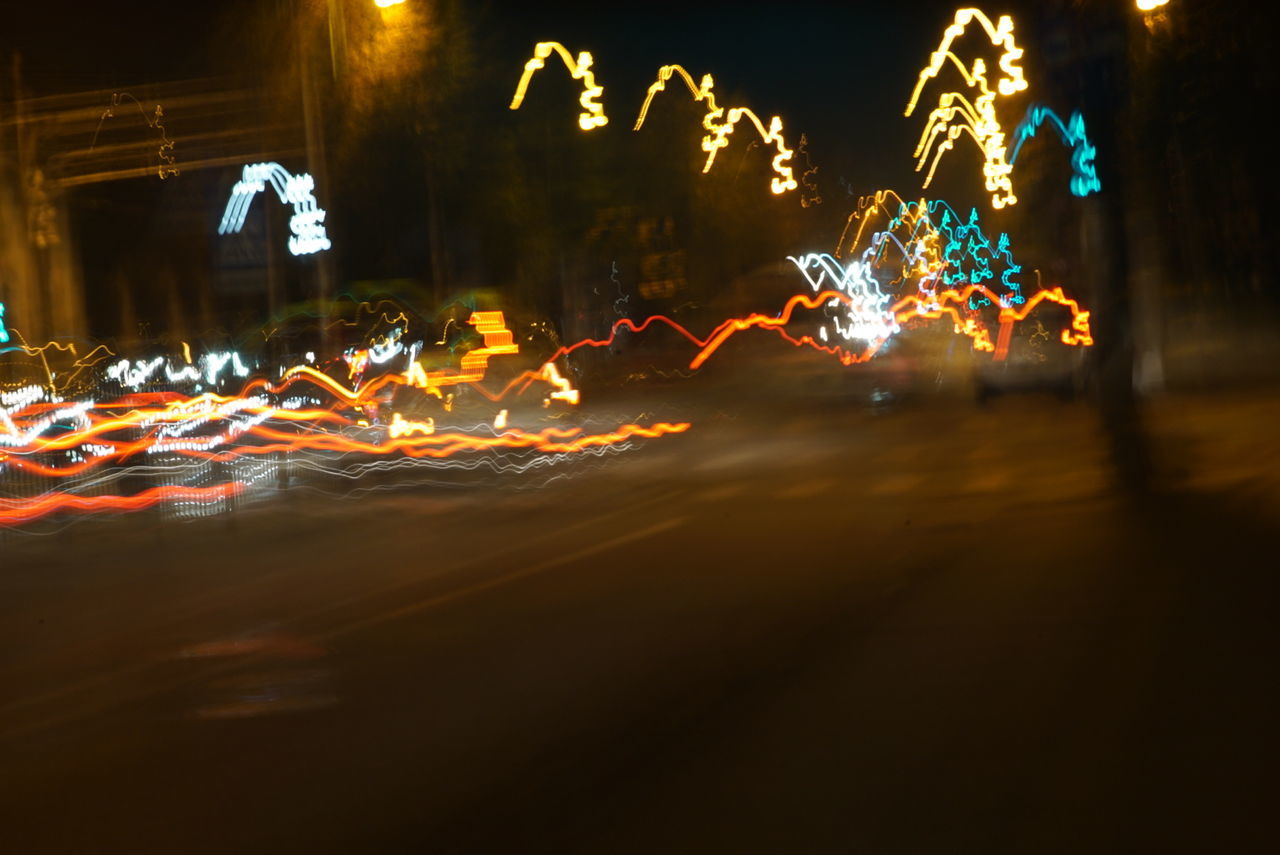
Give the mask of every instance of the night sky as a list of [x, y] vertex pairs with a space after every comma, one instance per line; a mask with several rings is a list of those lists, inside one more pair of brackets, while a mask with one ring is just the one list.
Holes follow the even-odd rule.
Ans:
[[[634, 114], [661, 64], [680, 63], [696, 76], [711, 71], [723, 98], [754, 108], [761, 116], [782, 115], [789, 137], [807, 133], [812, 156], [833, 181], [837, 173], [859, 188], [913, 186], [910, 153], [919, 125], [900, 116], [915, 76], [953, 14], [954, 3], [931, 0], [909, 3], [796, 2], [784, 4], [759, 2], [715, 3], [609, 2], [590, 8], [583, 4], [498, 2], [468, 4], [480, 25], [476, 37], [485, 62], [509, 66], [512, 85], [536, 40], [559, 40], [572, 50], [591, 49], [608, 111], [617, 121]], [[211, 5], [119, 0], [111, 3], [8, 3], [0, 47], [22, 52], [26, 85], [36, 94], [135, 86], [141, 83], [227, 74], [252, 74], [237, 47], [251, 38], [255, 18], [262, 9], [284, 4], [232, 0]], [[993, 18], [1010, 5], [984, 7]]]

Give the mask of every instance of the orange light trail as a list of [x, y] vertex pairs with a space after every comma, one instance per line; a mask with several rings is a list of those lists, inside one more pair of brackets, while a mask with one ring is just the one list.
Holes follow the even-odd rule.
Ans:
[[660, 423], [648, 427], [632, 424], [623, 425], [614, 431], [601, 434], [582, 434], [579, 428], [561, 429], [552, 427], [533, 433], [512, 428], [497, 436], [487, 437], [454, 432], [425, 435], [403, 436], [380, 443], [357, 440], [341, 434], [296, 435], [262, 427], [254, 428], [251, 433], [261, 438], [278, 440], [274, 443], [242, 446], [229, 451], [213, 452], [191, 449], [176, 452], [186, 456], [219, 461], [230, 461], [246, 455], [260, 455], [286, 451], [311, 450], [380, 455], [399, 453], [416, 458], [445, 458], [467, 451], [482, 451], [496, 448], [529, 449], [544, 453], [571, 453], [590, 447], [614, 444], [634, 437], [655, 438], [672, 433], [682, 433], [689, 429], [690, 423]]
[[28, 522], [62, 510], [70, 510], [86, 512], [137, 511], [167, 502], [188, 502], [207, 503], [235, 496], [243, 491], [245, 485], [240, 482], [228, 482], [205, 488], [176, 486], [156, 486], [130, 496], [86, 496], [54, 492], [32, 499], [15, 500], [0, 498], [0, 526]]

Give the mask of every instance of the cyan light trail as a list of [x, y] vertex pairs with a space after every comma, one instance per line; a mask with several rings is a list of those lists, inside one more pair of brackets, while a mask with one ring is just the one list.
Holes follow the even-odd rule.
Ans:
[[1047, 121], [1064, 145], [1072, 149], [1071, 161], [1073, 174], [1070, 180], [1070, 191], [1074, 196], [1083, 197], [1093, 192], [1099, 192], [1101, 188], [1095, 165], [1096, 149], [1088, 139], [1082, 114], [1074, 110], [1065, 124], [1051, 108], [1041, 104], [1035, 104], [1028, 108], [1026, 115], [1013, 134], [1013, 145], [1009, 160], [1011, 166], [1015, 164], [1024, 143], [1035, 135], [1040, 126]]
[[[943, 288], [961, 288], [969, 284], [982, 284], [999, 275], [1004, 292], [998, 295], [1001, 307], [1021, 305], [1025, 300], [1018, 277], [1023, 267], [1014, 261], [1008, 233], [1001, 233], [994, 242], [983, 232], [977, 210], [972, 209], [966, 221], [944, 200], [905, 201], [892, 190], [882, 190], [860, 199], [858, 207], [851, 215], [838, 244], [838, 255], [858, 253], [878, 268], [882, 266], [890, 249], [896, 247], [901, 256], [902, 267], [892, 284], [914, 281], [916, 290], [925, 296]], [[974, 310], [990, 304], [986, 289], [972, 294], [970, 308]], [[883, 225], [878, 231], [872, 224], [879, 217]]]
[[[893, 221], [894, 225], [914, 220], [912, 239], [917, 239], [921, 230], [932, 230], [945, 240], [940, 252], [946, 265], [939, 276], [944, 287], [961, 287], [966, 284], [980, 284], [994, 277], [993, 263], [1001, 264], [1000, 281], [1007, 292], [1000, 297], [1003, 306], [1019, 305], [1025, 302], [1020, 283], [1014, 277], [1021, 273], [1022, 267], [1013, 260], [1008, 233], [1001, 232], [994, 247], [989, 237], [982, 231], [977, 210], [972, 208], [967, 222], [944, 200], [931, 200], [926, 203], [922, 202], [904, 202], [900, 207], [899, 214]], [[974, 295], [969, 308], [976, 309], [990, 304], [984, 296]]]

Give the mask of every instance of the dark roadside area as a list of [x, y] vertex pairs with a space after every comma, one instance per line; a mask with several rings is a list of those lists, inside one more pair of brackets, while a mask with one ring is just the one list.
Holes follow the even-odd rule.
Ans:
[[[233, 516], [166, 525], [144, 515], [79, 523], [52, 537], [7, 536], [0, 626], [6, 702], [0, 707], [6, 850], [18, 852], [435, 851], [1256, 851], [1271, 841], [1277, 708], [1266, 665], [1277, 651], [1272, 531], [1280, 506], [1280, 455], [1268, 438], [1280, 408], [1274, 389], [1165, 395], [1143, 411], [1161, 479], [1149, 496], [1122, 496], [1112, 487], [1106, 440], [1090, 405], [1020, 394], [979, 407], [959, 397], [813, 398], [784, 383], [758, 384], [747, 405], [733, 384], [669, 389], [665, 405], [695, 423], [688, 434], [650, 442], [617, 457], [567, 464], [573, 476], [525, 489], [423, 487], [372, 493], [353, 503], [296, 492]], [[637, 410], [617, 396], [595, 406]]]

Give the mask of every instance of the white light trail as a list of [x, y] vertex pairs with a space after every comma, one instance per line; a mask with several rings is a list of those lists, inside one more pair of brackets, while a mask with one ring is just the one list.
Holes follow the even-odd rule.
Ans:
[[293, 233], [288, 242], [289, 249], [295, 256], [319, 252], [332, 248], [324, 227], [326, 211], [318, 206], [314, 193], [314, 179], [309, 173], [293, 174], [276, 162], [247, 164], [243, 169], [241, 180], [235, 184], [219, 227], [219, 234], [239, 233], [242, 228], [253, 198], [264, 190], [268, 181], [281, 201], [294, 206], [294, 213], [290, 220], [290, 228]]

